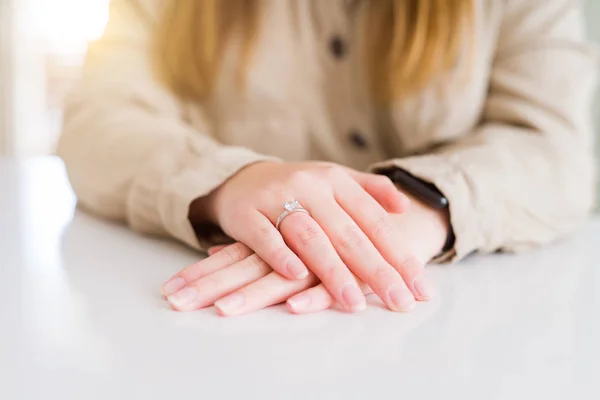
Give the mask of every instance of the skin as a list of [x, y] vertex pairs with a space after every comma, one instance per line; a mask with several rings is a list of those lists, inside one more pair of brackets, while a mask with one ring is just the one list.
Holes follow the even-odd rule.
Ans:
[[[361, 173], [332, 164], [316, 162], [303, 163], [257, 163], [243, 169], [209, 196], [198, 201], [189, 217], [204, 222], [209, 221], [218, 225], [238, 243], [225, 248], [212, 249], [210, 257], [184, 269], [165, 284], [162, 291], [177, 311], [192, 311], [214, 304], [221, 315], [231, 316], [243, 314], [286, 301], [291, 312], [301, 314], [325, 310], [338, 302], [345, 311], [356, 312], [366, 308], [365, 294], [373, 290], [392, 311], [410, 311], [417, 301], [426, 301], [434, 295], [432, 285], [423, 273], [425, 264], [441, 250], [449, 230], [448, 213], [432, 209], [416, 201], [411, 202], [385, 177]], [[285, 201], [296, 197], [311, 214], [295, 213], [285, 218], [277, 231], [274, 225]]]

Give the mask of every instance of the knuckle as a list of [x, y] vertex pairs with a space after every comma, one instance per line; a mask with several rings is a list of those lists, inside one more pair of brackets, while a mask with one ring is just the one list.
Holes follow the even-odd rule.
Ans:
[[274, 229], [272, 226], [264, 224], [266, 225], [262, 226], [258, 229], [258, 233], [259, 233], [261, 238], [265, 238], [267, 240], [272, 240], [273, 236], [275, 233]]
[[306, 246], [318, 242], [322, 241], [324, 234], [317, 226], [308, 223], [304, 223], [298, 230], [298, 238], [301, 244]]
[[292, 173], [290, 177], [290, 181], [293, 186], [300, 187], [304, 187], [313, 185], [315, 180], [315, 175], [309, 171], [305, 170], [297, 170]]
[[348, 174], [344, 168], [338, 165], [332, 164], [331, 164], [324, 167], [325, 174], [332, 179], [343, 179], [348, 177]]
[[379, 287], [391, 285], [395, 281], [399, 279], [398, 273], [394, 269], [387, 265], [380, 265], [373, 270], [372, 277], [372, 283], [374, 283]]
[[224, 256], [230, 264], [237, 262], [243, 259], [245, 255], [245, 244], [237, 243], [226, 247], [222, 251], [223, 256]]
[[380, 214], [382, 215], [377, 216], [372, 229], [372, 235], [374, 239], [385, 238], [389, 238], [393, 231], [394, 227], [393, 223], [390, 217], [385, 213]]
[[247, 258], [247, 262], [249, 267], [262, 270], [266, 266], [265, 262], [257, 255], [255, 254]]
[[255, 242], [266, 242], [267, 245], [272, 245], [274, 231], [274, 227], [265, 224], [258, 227], [253, 231], [252, 237]]
[[323, 279], [326, 282], [332, 283], [333, 282], [341, 282], [345, 280], [341, 277], [342, 273], [342, 272], [341, 268], [337, 267], [334, 265], [329, 264], [325, 269]]
[[399, 269], [403, 275], [410, 276], [416, 275], [422, 272], [424, 268], [423, 264], [411, 253], [402, 258], [399, 265]]
[[358, 226], [350, 226], [345, 228], [343, 233], [340, 239], [340, 246], [344, 249], [361, 249], [365, 247], [367, 243], [366, 237], [362, 231]]
[[271, 183], [266, 187], [262, 190], [256, 194], [256, 201], [260, 204], [271, 204], [278, 201], [282, 198], [287, 198], [287, 191], [281, 183]]
[[223, 281], [219, 277], [214, 274], [211, 274], [204, 278], [199, 281], [196, 286], [201, 293], [205, 290], [218, 291], [223, 287]]

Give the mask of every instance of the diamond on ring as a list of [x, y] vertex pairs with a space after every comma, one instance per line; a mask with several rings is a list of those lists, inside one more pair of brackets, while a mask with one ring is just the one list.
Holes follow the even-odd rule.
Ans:
[[283, 203], [283, 207], [285, 210], [278, 218], [275, 225], [278, 230], [280, 225], [284, 218], [293, 213], [299, 212], [307, 214], [310, 216], [310, 212], [302, 207], [298, 200], [294, 199]]
[[298, 201], [299, 200], [294, 199], [293, 200], [287, 201], [283, 206], [285, 210], [290, 211], [291, 211], [301, 206], [300, 205]]

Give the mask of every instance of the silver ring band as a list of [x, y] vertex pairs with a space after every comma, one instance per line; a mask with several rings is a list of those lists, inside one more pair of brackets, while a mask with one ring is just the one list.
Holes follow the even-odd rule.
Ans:
[[310, 216], [310, 212], [301, 206], [299, 202], [295, 199], [284, 203], [283, 207], [285, 210], [278, 218], [276, 222], [276, 229], [278, 230], [281, 223], [286, 217], [294, 213], [300, 212], [306, 214]]

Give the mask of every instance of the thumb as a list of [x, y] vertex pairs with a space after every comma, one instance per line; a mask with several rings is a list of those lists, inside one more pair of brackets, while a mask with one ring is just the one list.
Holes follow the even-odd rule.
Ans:
[[387, 212], [399, 214], [408, 210], [411, 201], [405, 194], [401, 192], [387, 176], [360, 172], [352, 170], [349, 170], [350, 175], [360, 184], [362, 188], [378, 202]]

